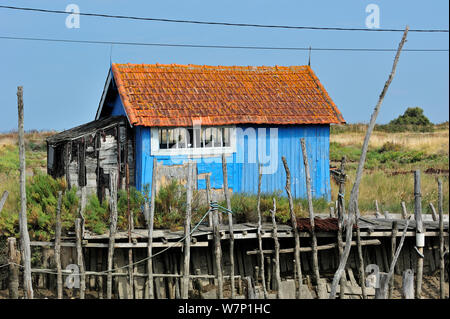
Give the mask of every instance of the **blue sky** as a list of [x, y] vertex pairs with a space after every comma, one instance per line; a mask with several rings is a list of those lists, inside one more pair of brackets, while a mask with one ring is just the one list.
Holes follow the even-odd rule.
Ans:
[[[25, 129], [67, 129], [94, 119], [111, 61], [122, 63], [165, 63], [223, 65], [307, 65], [308, 53], [301, 51], [270, 51], [121, 46], [77, 44], [0, 40], [0, 132], [17, 128], [17, 104], [16, 90], [18, 85], [24, 85]], [[424, 1], [383, 1], [375, 0], [332, 1], [236, 0], [220, 1], [193, 0], [175, 1], [76, 0], [66, 1], [10, 1], [0, 0], [0, 5], [8, 5], [63, 10], [71, 3], [77, 4], [82, 12], [89, 12], [162, 18], [270, 24], [351, 27], [365, 27], [366, 6], [372, 2], [380, 7], [380, 28], [403, 28], [407, 23], [411, 28], [449, 29], [448, 0]], [[46, 37], [88, 40], [266, 46], [381, 48], [397, 48], [402, 33], [317, 31], [228, 27], [107, 19], [81, 16], [80, 29], [66, 29], [64, 15], [24, 12], [0, 9], [0, 36]], [[315, 52], [311, 56], [311, 66], [349, 123], [367, 122], [392, 66], [394, 52]], [[402, 113], [408, 107], [421, 106], [432, 122], [449, 121], [449, 77], [448, 52], [432, 53], [404, 52], [400, 59], [396, 76], [385, 99], [378, 119], [378, 123], [385, 123]], [[430, 34], [410, 33], [405, 48], [448, 48], [448, 33]]]

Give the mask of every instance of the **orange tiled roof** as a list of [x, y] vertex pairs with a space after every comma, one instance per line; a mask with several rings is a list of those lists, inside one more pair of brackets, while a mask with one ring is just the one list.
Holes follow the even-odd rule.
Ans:
[[314, 124], [345, 123], [343, 117], [309, 66], [273, 67], [210, 66], [190, 65], [132, 64], [112, 64], [113, 76], [129, 119], [132, 125], [153, 126], [193, 126], [193, 120], [201, 118], [201, 125], [260, 124]]

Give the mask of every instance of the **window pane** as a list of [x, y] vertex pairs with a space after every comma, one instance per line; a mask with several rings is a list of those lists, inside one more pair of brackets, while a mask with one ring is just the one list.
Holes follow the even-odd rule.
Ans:
[[222, 128], [213, 128], [213, 143], [214, 147], [222, 147]]
[[175, 130], [177, 129], [169, 129], [168, 132], [168, 147], [170, 148], [174, 148], [174, 147], [176, 143], [175, 134]]
[[205, 147], [212, 147], [212, 128], [206, 128], [205, 131]]
[[167, 129], [160, 129], [160, 134], [159, 132], [160, 138], [160, 149], [167, 149], [167, 144], [168, 138], [167, 133]]
[[225, 147], [229, 147], [230, 145], [230, 128], [227, 127], [222, 129], [224, 130], [223, 137], [223, 146]]
[[194, 147], [193, 144], [193, 130], [192, 128], [188, 128], [187, 131], [187, 146], [188, 148], [192, 148]]

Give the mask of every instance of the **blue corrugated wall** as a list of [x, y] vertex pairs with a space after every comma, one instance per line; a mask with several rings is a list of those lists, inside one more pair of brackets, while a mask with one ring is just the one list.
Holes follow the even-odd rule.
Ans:
[[[315, 198], [323, 197], [327, 200], [331, 200], [329, 164], [329, 125], [303, 125], [299, 126], [237, 126], [236, 135], [237, 150], [227, 158], [228, 168], [228, 185], [234, 192], [257, 193], [258, 167], [257, 161], [262, 162], [267, 174], [263, 174], [262, 183], [262, 192], [269, 193], [280, 191], [285, 195], [285, 172], [281, 158], [285, 156], [291, 171], [291, 187], [293, 196], [302, 198], [306, 197], [306, 184], [300, 142], [300, 138], [305, 137], [311, 173], [312, 191]], [[142, 191], [144, 184], [151, 184], [153, 156], [150, 155], [150, 128], [144, 127], [135, 127], [136, 147], [136, 187]], [[222, 168], [219, 156], [215, 158], [194, 159], [197, 163], [198, 174], [211, 172], [211, 188], [223, 188]], [[157, 156], [158, 163], [165, 165], [170, 165], [188, 162], [187, 156]], [[198, 189], [205, 189], [205, 179], [198, 179]], [[266, 158], [262, 157], [253, 160], [254, 154], [266, 153]], [[249, 140], [256, 139], [256, 143], [249, 144]], [[272, 137], [269, 135], [272, 130]]]

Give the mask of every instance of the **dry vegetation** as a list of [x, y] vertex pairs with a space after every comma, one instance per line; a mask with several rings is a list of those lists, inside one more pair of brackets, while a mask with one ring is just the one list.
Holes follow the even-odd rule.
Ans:
[[[449, 167], [449, 130], [448, 123], [433, 127], [433, 132], [398, 132], [392, 133], [374, 130], [370, 140], [368, 157], [360, 189], [359, 203], [362, 213], [372, 213], [375, 209], [375, 199], [381, 204], [381, 209], [394, 213], [401, 213], [400, 201], [406, 201], [409, 211], [412, 211], [414, 196], [413, 192], [414, 184], [412, 171], [418, 169], [422, 170], [421, 181], [424, 212], [428, 212], [428, 203], [432, 201], [437, 208], [437, 185], [436, 178], [440, 177], [443, 182], [444, 198], [444, 212], [448, 214], [449, 204], [449, 197], [448, 193], [449, 183], [448, 173]], [[346, 198], [348, 200], [355, 174], [357, 163], [365, 133], [366, 125], [349, 125], [345, 128], [333, 129], [330, 137], [331, 143], [330, 150], [331, 165], [339, 168], [339, 160], [345, 154], [349, 160], [348, 170], [349, 178], [346, 189]], [[332, 195], [334, 201], [337, 193], [337, 184], [332, 181]], [[439, 174], [424, 173], [429, 170], [440, 170]]]

